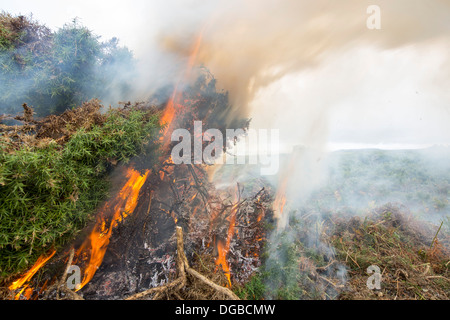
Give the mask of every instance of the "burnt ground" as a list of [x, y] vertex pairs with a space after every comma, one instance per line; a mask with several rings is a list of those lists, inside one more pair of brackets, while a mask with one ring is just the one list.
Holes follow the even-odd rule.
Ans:
[[[122, 299], [136, 293], [168, 283], [175, 278], [177, 272], [175, 263], [176, 251], [175, 226], [181, 226], [184, 231], [185, 252], [191, 266], [198, 270], [220, 285], [226, 286], [228, 282], [221, 267], [214, 263], [218, 255], [217, 244], [219, 239], [226, 241], [233, 214], [235, 221], [235, 232], [232, 237], [227, 257], [231, 270], [231, 278], [233, 282], [246, 282], [261, 263], [259, 256], [262, 249], [264, 233], [263, 228], [262, 209], [267, 211], [266, 219], [270, 217], [269, 203], [270, 199], [269, 193], [263, 189], [247, 198], [232, 201], [233, 195], [228, 194], [228, 199], [220, 198], [227, 193], [220, 194], [206, 181], [207, 175], [202, 168], [184, 166], [169, 166], [161, 181], [161, 174], [151, 174], [141, 189], [138, 204], [133, 213], [120, 223], [114, 230], [102, 264], [91, 281], [78, 292], [84, 299]], [[193, 289], [185, 288], [186, 298], [208, 298], [215, 293], [193, 281], [190, 285]], [[234, 212], [233, 205], [237, 208]]]

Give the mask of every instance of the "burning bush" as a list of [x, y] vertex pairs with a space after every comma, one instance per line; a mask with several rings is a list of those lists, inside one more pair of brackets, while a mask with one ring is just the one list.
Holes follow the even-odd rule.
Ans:
[[157, 159], [158, 138], [160, 129], [159, 114], [155, 109], [135, 107], [109, 111], [104, 115], [100, 114], [101, 105], [94, 100], [77, 109], [68, 111], [59, 116], [50, 116], [39, 121], [33, 120], [22, 126], [2, 126], [0, 138], [0, 195], [1, 237], [0, 241], [1, 253], [0, 265], [2, 277], [18, 272], [26, 267], [51, 246], [62, 244], [84, 226], [90, 214], [105, 197], [108, 185], [106, 175], [117, 162], [127, 162], [132, 156], [143, 155], [150, 164]]

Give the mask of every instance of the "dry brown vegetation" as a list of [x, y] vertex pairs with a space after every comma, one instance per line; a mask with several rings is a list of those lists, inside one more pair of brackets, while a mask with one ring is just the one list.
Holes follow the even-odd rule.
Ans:
[[99, 112], [102, 107], [99, 100], [94, 99], [84, 103], [78, 108], [68, 110], [60, 115], [51, 115], [39, 120], [34, 119], [33, 107], [23, 103], [24, 110], [23, 115], [15, 116], [2, 116], [1, 120], [18, 120], [24, 124], [18, 125], [10, 125], [0, 124], [0, 128], [1, 138], [5, 140], [7, 146], [9, 151], [18, 149], [24, 146], [35, 147], [41, 147], [53, 140], [60, 145], [68, 141], [73, 134], [75, 134], [78, 129], [83, 128], [87, 130], [91, 129], [93, 125], [102, 125], [106, 117]]
[[[399, 208], [391, 205], [387, 205], [364, 218], [360, 217], [334, 219], [335, 231], [330, 238], [336, 247], [339, 260], [349, 266], [348, 279], [345, 290], [340, 294], [340, 299], [449, 299], [450, 289], [450, 235], [442, 233], [436, 234], [440, 230], [428, 223], [418, 220]], [[366, 284], [368, 277], [367, 268], [372, 265], [376, 265], [380, 268], [382, 277], [380, 290], [370, 290]]]

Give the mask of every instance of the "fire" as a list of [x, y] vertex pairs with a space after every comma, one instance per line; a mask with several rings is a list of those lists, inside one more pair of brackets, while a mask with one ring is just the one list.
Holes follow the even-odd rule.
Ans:
[[230, 270], [226, 257], [228, 250], [221, 240], [220, 239], [217, 243], [218, 256], [215, 262], [217, 266], [221, 266], [224, 273], [227, 278], [228, 282], [228, 287], [231, 287], [231, 283]]
[[[167, 133], [171, 127], [178, 107], [180, 106], [180, 101], [182, 94], [178, 89], [180, 82], [178, 82], [175, 87], [170, 99], [167, 104], [162, 116], [160, 120], [161, 124], [167, 124], [163, 132], [163, 137], [166, 141], [170, 141], [170, 137], [168, 137]], [[189, 58], [187, 66], [181, 79], [185, 81], [190, 78], [194, 65], [196, 61], [202, 39], [203, 35], [202, 31], [197, 38], [195, 42]]]
[[[52, 249], [50, 253], [46, 254], [40, 256], [31, 269], [26, 272], [23, 276], [11, 284], [8, 288], [8, 289], [12, 291], [22, 287], [25, 283], [29, 281], [42, 266], [46, 264], [47, 261], [51, 259], [56, 252], [56, 250]], [[20, 298], [21, 293], [26, 289], [26, 293], [29, 297], [32, 293], [32, 289], [25, 286], [15, 297], [16, 300]]]
[[263, 210], [261, 210], [257, 218], [257, 222], [260, 222], [264, 216], [265, 215], [265, 211]]
[[[93, 230], [89, 236], [77, 251], [75, 256], [80, 257], [87, 252], [90, 251], [90, 258], [87, 266], [84, 272], [83, 280], [77, 291], [86, 285], [92, 278], [101, 264], [110, 240], [113, 228], [126, 217], [133, 212], [137, 204], [139, 192], [147, 178], [150, 171], [148, 169], [143, 176], [136, 170], [129, 168], [127, 171], [128, 180], [120, 191], [118, 196], [107, 203], [103, 208], [96, 224]], [[108, 224], [105, 214], [112, 209], [113, 215], [110, 222]]]
[[[89, 236], [76, 252], [76, 256], [81, 259], [90, 253], [90, 258], [87, 266], [84, 271], [84, 277], [82, 282], [77, 291], [79, 290], [89, 282], [102, 262], [114, 227], [131, 213], [133, 212], [137, 204], [139, 192], [147, 178], [150, 171], [148, 169], [143, 176], [136, 170], [129, 168], [126, 175], [128, 179], [126, 183], [120, 191], [118, 196], [107, 203], [102, 209], [96, 224], [93, 230]], [[14, 282], [8, 287], [11, 291], [20, 288], [33, 277], [36, 272], [57, 252], [53, 248], [50, 253], [40, 257], [29, 271], [19, 279]], [[15, 297], [17, 301], [22, 294], [29, 300], [34, 290], [26, 285]], [[105, 213], [109, 212], [112, 207], [113, 213], [111, 220], [108, 225]]]
[[[84, 287], [92, 279], [102, 262], [110, 241], [113, 228], [125, 218], [134, 211], [137, 205], [139, 193], [151, 170], [147, 170], [143, 176], [137, 171], [132, 168], [128, 168], [126, 173], [127, 181], [120, 191], [118, 196], [107, 202], [100, 211], [95, 225], [92, 231], [88, 237], [76, 252], [74, 262], [87, 261], [87, 265], [84, 269], [84, 274], [82, 282], [75, 291], [77, 291]], [[180, 81], [175, 87], [171, 97], [168, 102], [160, 119], [160, 123], [166, 125], [161, 139], [164, 140], [164, 146], [167, 146], [171, 136], [167, 134], [173, 125], [177, 110], [183, 107], [181, 99], [183, 94], [178, 89]], [[33, 289], [27, 285], [22, 286], [31, 279], [34, 275], [57, 251], [52, 249], [52, 252], [46, 255], [42, 255], [28, 272], [9, 286], [10, 291], [22, 288], [20, 292], [16, 294], [15, 299], [19, 299], [22, 294], [28, 299], [32, 296]], [[185, 81], [189, 79], [197, 57], [202, 39], [202, 33], [200, 33], [195, 42], [182, 78]], [[225, 258], [228, 248], [224, 251], [223, 264], [223, 268], [229, 268]], [[227, 238], [226, 249], [229, 245], [233, 231], [229, 231], [229, 241]], [[164, 180], [164, 172], [160, 171], [160, 178]], [[196, 195], [191, 199], [195, 200]], [[167, 161], [171, 161], [170, 157]], [[108, 213], [112, 212], [112, 216]]]
[[[138, 172], [133, 169], [128, 169], [127, 175], [129, 179], [120, 192], [119, 196], [106, 204], [101, 213], [108, 212], [113, 206], [113, 216], [108, 228], [105, 217], [101, 214], [100, 218], [89, 237], [77, 251], [77, 257], [89, 250], [91, 254], [88, 265], [84, 272], [84, 278], [78, 290], [85, 286], [92, 278], [103, 260], [113, 228], [128, 214], [133, 212], [137, 204], [137, 199], [141, 188], [148, 176], [149, 170], [142, 176]], [[167, 134], [171, 128], [175, 118], [177, 110], [180, 105], [181, 94], [178, 89], [179, 82], [175, 87], [171, 97], [168, 102], [160, 119], [160, 123], [166, 125], [162, 137], [165, 147], [170, 140], [170, 135]], [[184, 74], [185, 79], [189, 78], [193, 67], [201, 44], [202, 33], [197, 38], [189, 59], [187, 67]], [[160, 170], [160, 179], [164, 179], [165, 173]]]
[[280, 218], [283, 215], [284, 207], [286, 203], [286, 198], [284, 192], [281, 190], [277, 192], [273, 205], [274, 212], [276, 217]]
[[258, 202], [259, 212], [259, 213], [257, 217], [257, 222], [259, 222], [265, 217], [265, 213], [266, 213], [265, 209], [260, 203], [260, 199], [258, 199], [257, 204]]
[[295, 172], [295, 168], [297, 161], [297, 154], [293, 153], [291, 156], [288, 165], [284, 169], [284, 171], [280, 179], [280, 183], [277, 191], [273, 205], [274, 217], [278, 219], [278, 229], [283, 228], [286, 221], [286, 215], [283, 215], [285, 206], [287, 201], [287, 197], [286, 196], [288, 188], [288, 184], [289, 184], [292, 178], [292, 173]]
[[163, 132], [163, 138], [165, 137], [168, 130], [174, 118], [175, 114], [175, 104], [178, 99], [179, 99], [179, 95], [177, 90], [177, 86], [176, 86], [172, 95], [167, 104], [163, 114], [161, 117], [160, 121], [162, 124], [166, 124], [166, 126]]
[[284, 177], [279, 188], [278, 188], [273, 205], [274, 216], [277, 220], [277, 226], [280, 231], [283, 227], [284, 227], [286, 222], [286, 218], [284, 213], [284, 209], [287, 201], [286, 194], [287, 186], [289, 178], [288, 177]]
[[284, 173], [281, 179], [281, 181], [277, 191], [273, 205], [274, 215], [279, 221], [283, 214], [285, 203], [286, 205], [286, 193], [290, 177], [288, 173], [289, 171], [289, 167]]
[[228, 229], [226, 243], [224, 244], [222, 240], [217, 240], [217, 246], [218, 256], [215, 262], [216, 266], [221, 266], [224, 273], [227, 278], [228, 282], [227, 287], [231, 287], [231, 278], [230, 267], [227, 261], [226, 257], [228, 252], [230, 248], [231, 241], [235, 233], [235, 227], [238, 204], [235, 204], [231, 210], [230, 220], [230, 224]]

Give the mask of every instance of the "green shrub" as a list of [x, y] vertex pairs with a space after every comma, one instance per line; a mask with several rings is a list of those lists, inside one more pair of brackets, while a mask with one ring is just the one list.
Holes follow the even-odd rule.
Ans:
[[37, 115], [44, 116], [54, 113], [60, 113], [69, 108], [73, 108], [90, 99], [97, 98], [111, 102], [128, 99], [125, 94], [129, 94], [133, 77], [134, 61], [132, 54], [126, 47], [119, 47], [117, 38], [102, 43], [98, 37], [75, 20], [54, 32], [30, 18], [22, 16], [14, 17], [6, 13], [0, 13], [0, 113], [17, 113], [23, 102], [34, 106]]
[[34, 262], [37, 257], [54, 245], [58, 246], [73, 238], [74, 234], [85, 226], [89, 216], [106, 196], [108, 188], [107, 175], [111, 161], [129, 162], [130, 158], [138, 155], [147, 156], [146, 162], [150, 165], [156, 161], [160, 128], [158, 115], [135, 110], [126, 114], [117, 110], [112, 110], [107, 114], [105, 123], [100, 126], [94, 126], [89, 130], [80, 128], [64, 146], [51, 142], [42, 147], [23, 147], [13, 152], [7, 150], [8, 142], [0, 136], [0, 277], [4, 277], [19, 272]]

